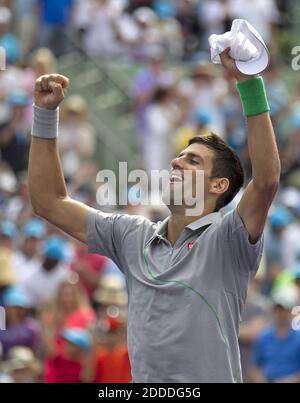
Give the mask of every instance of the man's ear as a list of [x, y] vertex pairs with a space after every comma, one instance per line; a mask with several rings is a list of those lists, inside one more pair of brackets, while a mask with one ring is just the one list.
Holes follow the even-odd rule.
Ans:
[[209, 191], [212, 193], [219, 195], [223, 194], [224, 193], [228, 190], [229, 186], [229, 182], [228, 178], [214, 178], [211, 182]]

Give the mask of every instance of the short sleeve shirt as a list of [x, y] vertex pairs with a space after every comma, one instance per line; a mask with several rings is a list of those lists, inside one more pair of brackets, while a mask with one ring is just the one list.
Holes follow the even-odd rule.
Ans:
[[263, 245], [263, 236], [254, 244], [250, 243], [247, 231], [237, 211], [234, 210], [222, 217], [220, 213], [213, 213], [196, 220], [185, 228], [173, 247], [166, 237], [168, 220], [156, 224], [140, 216], [107, 214], [91, 209], [88, 218], [88, 240], [89, 252], [105, 255], [112, 259], [126, 276], [129, 299], [128, 326], [128, 346], [134, 382], [242, 382], [238, 340], [239, 325], [250, 279], [254, 276], [260, 261]]

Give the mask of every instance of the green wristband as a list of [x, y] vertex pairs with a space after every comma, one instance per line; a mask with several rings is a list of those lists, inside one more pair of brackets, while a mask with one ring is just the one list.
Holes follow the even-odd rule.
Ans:
[[238, 82], [236, 85], [240, 96], [243, 108], [243, 114], [248, 117], [258, 115], [269, 111], [270, 110], [262, 77], [259, 76], [248, 80]]

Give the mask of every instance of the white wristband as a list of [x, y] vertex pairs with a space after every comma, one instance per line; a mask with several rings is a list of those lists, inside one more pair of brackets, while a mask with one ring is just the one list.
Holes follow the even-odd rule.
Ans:
[[31, 134], [35, 137], [47, 139], [55, 139], [58, 135], [59, 112], [59, 108], [52, 110], [43, 108], [33, 105], [33, 117]]

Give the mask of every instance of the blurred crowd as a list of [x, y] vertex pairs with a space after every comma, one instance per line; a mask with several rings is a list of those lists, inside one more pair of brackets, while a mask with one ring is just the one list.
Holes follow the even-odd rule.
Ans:
[[[59, 71], [59, 58], [71, 51], [79, 51], [90, 57], [111, 63], [124, 62], [138, 66], [132, 80], [132, 113], [135, 119], [136, 143], [141, 159], [141, 165], [148, 173], [155, 169], [167, 169], [172, 156], [185, 147], [189, 139], [196, 135], [204, 136], [212, 131], [222, 136], [240, 156], [246, 171], [247, 181], [252, 176], [247, 147], [247, 132], [234, 79], [210, 63], [207, 38], [212, 33], [222, 33], [230, 29], [232, 18], [245, 18], [261, 33], [271, 52], [271, 63], [264, 76], [282, 164], [281, 186], [269, 216], [265, 232], [265, 251], [257, 276], [251, 285], [241, 324], [240, 339], [243, 374], [246, 382], [300, 382], [300, 307], [300, 230], [300, 83], [290, 66], [281, 62], [280, 33], [289, 33], [293, 26], [291, 1], [258, 0], [73, 0], [0, 0], [0, 45], [6, 49], [6, 68], [0, 72], [0, 306], [6, 309], [0, 311], [0, 382], [129, 382], [131, 378], [126, 339], [127, 311], [127, 292], [124, 277], [114, 263], [104, 256], [89, 254], [85, 246], [77, 242], [33, 214], [28, 194], [27, 173], [34, 81], [40, 75]], [[61, 108], [59, 145], [61, 158], [69, 193], [75, 198], [96, 208], [96, 172], [100, 167], [94, 152], [98, 133], [90, 120], [88, 100], [76, 94], [67, 97]], [[165, 217], [165, 210], [156, 206], [145, 211], [131, 204], [119, 210], [129, 214], [144, 213], [155, 222]], [[234, 207], [240, 198], [239, 194], [227, 210]]]

